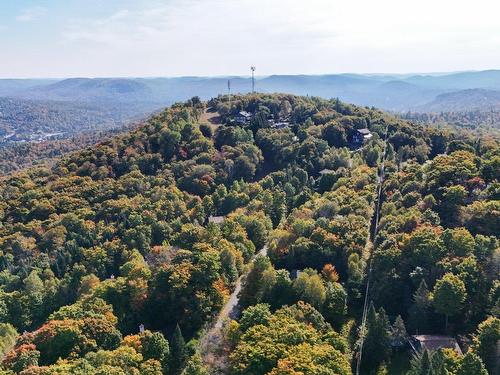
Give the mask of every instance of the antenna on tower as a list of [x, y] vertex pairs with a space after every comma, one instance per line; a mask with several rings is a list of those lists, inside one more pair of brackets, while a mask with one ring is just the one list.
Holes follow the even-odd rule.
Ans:
[[255, 91], [255, 82], [254, 73], [256, 69], [256, 67], [255, 66], [251, 66], [250, 69], [251, 69], [252, 79], [252, 93], [256, 92]]

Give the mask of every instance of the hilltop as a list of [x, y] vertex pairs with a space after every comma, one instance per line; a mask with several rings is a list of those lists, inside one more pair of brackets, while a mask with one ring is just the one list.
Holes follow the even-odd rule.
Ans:
[[[171, 104], [197, 96], [205, 101], [227, 91], [227, 81], [231, 82], [231, 93], [248, 93], [251, 89], [250, 77], [226, 77], [126, 78], [77, 78], [44, 80], [30, 79], [22, 80], [16, 79], [0, 80], [0, 153], [13, 156], [11, 160], [0, 162], [0, 171], [10, 171], [45, 160], [45, 149], [68, 150], [81, 143], [82, 147], [89, 143], [77, 140], [94, 138], [96, 132], [121, 129]], [[398, 113], [412, 111], [411, 116], [403, 115], [413, 119], [432, 118], [432, 123], [460, 128], [477, 128], [481, 131], [495, 133], [500, 126], [497, 114], [492, 114], [498, 107], [498, 95], [500, 88], [500, 71], [487, 71], [432, 75], [372, 75], [350, 74], [310, 75], [275, 75], [257, 78], [256, 85], [259, 92], [288, 92], [300, 95], [313, 95], [325, 98], [336, 98], [359, 105], [378, 107]], [[27, 157], [23, 153], [26, 148], [43, 150]], [[43, 145], [24, 145], [25, 141]], [[446, 115], [436, 115], [445, 111]]]
[[[137, 128], [65, 156], [52, 166], [31, 168], [0, 179], [0, 315], [2, 371], [27, 374], [67, 374], [117, 372], [153, 374], [206, 374], [209, 369], [232, 375], [319, 373], [351, 375], [360, 352], [360, 327], [366, 328], [362, 372], [418, 368], [418, 359], [409, 364], [410, 349], [404, 349], [410, 334], [449, 335], [471, 351], [464, 357], [452, 351], [439, 352], [441, 370], [473, 367], [495, 371], [494, 353], [488, 342], [500, 335], [498, 282], [494, 271], [498, 261], [499, 198], [498, 194], [499, 148], [495, 139], [429, 127], [401, 119], [377, 109], [346, 104], [340, 100], [282, 94], [251, 94], [214, 97], [205, 102], [197, 96], [155, 114]], [[224, 325], [223, 335], [207, 350], [201, 341], [239, 283], [238, 310]]]

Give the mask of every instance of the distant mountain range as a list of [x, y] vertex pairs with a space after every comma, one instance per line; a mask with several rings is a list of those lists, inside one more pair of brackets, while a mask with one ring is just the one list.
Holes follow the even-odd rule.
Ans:
[[[252, 86], [250, 77], [225, 77], [132, 78], [98, 78], [42, 79], [0, 79], [0, 144], [44, 139], [49, 136], [70, 137], [85, 132], [119, 128], [150, 113], [196, 95], [205, 100], [228, 92], [228, 79], [233, 93], [248, 93]], [[451, 112], [500, 110], [500, 70], [433, 75], [372, 75], [350, 74], [314, 75], [274, 75], [256, 78], [256, 91], [270, 93], [279, 92], [333, 98], [337, 97], [343, 101], [359, 105], [376, 107], [396, 112], [408, 113]]]
[[[260, 92], [284, 92], [302, 95], [311, 95], [329, 98], [337, 97], [344, 101], [360, 105], [373, 106], [392, 111], [438, 111], [499, 108], [500, 70], [486, 70], [488, 71], [467, 72], [433, 75], [373, 75], [351, 74], [313, 75], [275, 75], [256, 78], [256, 89]], [[251, 89], [251, 80], [247, 77], [180, 77], [178, 78], [76, 78], [60, 80], [0, 80], [0, 96], [9, 96], [26, 99], [89, 102], [122, 102], [147, 103], [147, 107], [160, 107], [195, 96], [205, 99], [227, 93], [227, 81], [231, 80], [231, 92], [236, 93], [248, 93]]]

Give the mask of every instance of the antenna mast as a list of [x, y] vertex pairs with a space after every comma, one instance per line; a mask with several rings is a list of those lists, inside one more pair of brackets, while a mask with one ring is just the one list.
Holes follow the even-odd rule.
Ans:
[[250, 69], [251, 69], [252, 79], [252, 93], [255, 93], [255, 82], [254, 73], [256, 69], [256, 67], [255, 66], [251, 66]]
[[229, 78], [227, 82], [228, 94], [229, 98], [229, 102], [231, 102], [231, 83]]

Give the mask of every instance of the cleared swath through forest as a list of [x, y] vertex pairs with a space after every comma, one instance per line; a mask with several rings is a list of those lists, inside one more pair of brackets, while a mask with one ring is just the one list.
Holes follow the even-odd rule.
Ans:
[[362, 318], [361, 331], [361, 338], [359, 354], [358, 354], [356, 366], [356, 375], [359, 375], [363, 352], [364, 339], [365, 335], [367, 314], [368, 308], [369, 291], [372, 274], [373, 254], [375, 247], [375, 241], [377, 233], [380, 216], [380, 212], [382, 192], [382, 188], [385, 176], [385, 164], [387, 145], [388, 125], [385, 130], [384, 141], [384, 147], [382, 155], [382, 159], [379, 168], [379, 175], [377, 179], [377, 202], [372, 223], [371, 240], [373, 247], [370, 256], [365, 293]]

